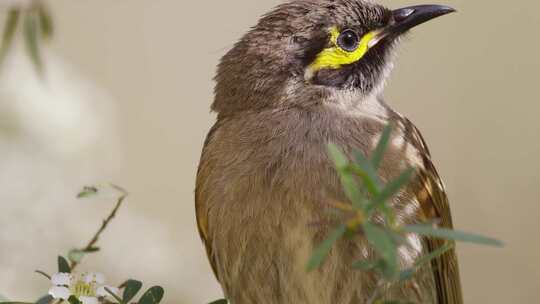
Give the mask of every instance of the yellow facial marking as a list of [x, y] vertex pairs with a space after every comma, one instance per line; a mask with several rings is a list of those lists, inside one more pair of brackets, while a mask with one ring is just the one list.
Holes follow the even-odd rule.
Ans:
[[345, 65], [351, 64], [356, 62], [363, 58], [371, 46], [371, 41], [377, 39], [378, 31], [373, 31], [368, 33], [363, 37], [362, 37], [356, 50], [352, 51], [348, 51], [341, 48], [338, 44], [338, 39], [340, 32], [336, 26], [329, 29], [330, 39], [332, 46], [324, 50], [318, 54], [314, 62], [309, 67], [309, 73], [312, 74], [321, 69], [338, 69]]

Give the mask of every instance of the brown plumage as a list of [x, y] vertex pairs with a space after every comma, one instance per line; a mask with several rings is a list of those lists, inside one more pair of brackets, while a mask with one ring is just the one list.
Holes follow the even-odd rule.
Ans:
[[[402, 225], [438, 219], [441, 227], [452, 227], [447, 197], [422, 136], [410, 121], [394, 111], [379, 97], [391, 65], [394, 47], [402, 31], [386, 37], [357, 62], [335, 69], [322, 69], [307, 80], [305, 70], [329, 44], [328, 27], [351, 28], [362, 34], [399, 22], [397, 12], [369, 2], [354, 0], [303, 0], [281, 5], [267, 15], [226, 54], [218, 68], [216, 94], [212, 108], [219, 115], [205, 142], [197, 178], [196, 207], [199, 230], [206, 247], [210, 262], [227, 298], [234, 304], [306, 303], [315, 304], [343, 304], [366, 303], [378, 281], [376, 275], [350, 269], [352, 262], [364, 258], [374, 258], [374, 253], [361, 236], [338, 242], [320, 269], [307, 274], [305, 266], [315, 246], [325, 238], [331, 227], [309, 225], [326, 218], [325, 207], [329, 202], [346, 201], [338, 176], [326, 152], [329, 141], [349, 152], [357, 149], [369, 157], [386, 123], [395, 125], [390, 146], [379, 172], [383, 181], [392, 179], [408, 166], [416, 167], [416, 178], [392, 200], [392, 204]], [[462, 304], [456, 253], [451, 251], [418, 271], [409, 282], [386, 288], [384, 299], [404, 300], [416, 303]], [[417, 258], [441, 246], [443, 241], [412, 235], [407, 236], [408, 244], [399, 248], [399, 260], [402, 268], [409, 268]]]

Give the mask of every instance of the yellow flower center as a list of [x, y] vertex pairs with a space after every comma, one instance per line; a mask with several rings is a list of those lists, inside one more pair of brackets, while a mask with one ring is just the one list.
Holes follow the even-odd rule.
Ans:
[[93, 282], [89, 283], [87, 283], [81, 280], [79, 280], [74, 284], [72, 285], [71, 290], [73, 295], [78, 298], [82, 296], [91, 297], [95, 297], [96, 295], [96, 290], [95, 285]]

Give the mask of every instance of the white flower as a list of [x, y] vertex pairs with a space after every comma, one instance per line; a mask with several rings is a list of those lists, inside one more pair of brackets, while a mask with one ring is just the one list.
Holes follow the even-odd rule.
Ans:
[[98, 298], [110, 296], [106, 289], [107, 288], [116, 295], [120, 294], [118, 288], [104, 285], [104, 276], [101, 274], [96, 274], [92, 273], [79, 275], [74, 275], [67, 273], [56, 273], [51, 278], [52, 287], [50, 288], [49, 293], [53, 298], [67, 300], [71, 296], [75, 297], [84, 304], [98, 304]]

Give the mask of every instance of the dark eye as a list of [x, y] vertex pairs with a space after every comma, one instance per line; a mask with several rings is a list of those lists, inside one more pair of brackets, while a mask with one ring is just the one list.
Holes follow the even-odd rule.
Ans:
[[342, 48], [343, 50], [351, 52], [355, 51], [358, 47], [359, 43], [359, 38], [357, 34], [352, 30], [349, 29], [342, 31], [338, 38], [337, 41], [338, 46]]

